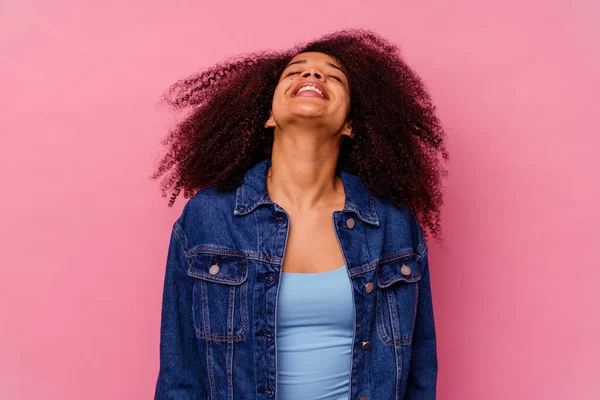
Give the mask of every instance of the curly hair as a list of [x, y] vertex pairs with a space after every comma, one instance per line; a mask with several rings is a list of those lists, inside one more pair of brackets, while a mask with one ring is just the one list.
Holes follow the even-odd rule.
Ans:
[[440, 210], [443, 200], [441, 177], [448, 175], [440, 161], [449, 159], [444, 140], [445, 134], [424, 83], [401, 57], [398, 47], [371, 31], [360, 29], [345, 29], [284, 51], [261, 51], [230, 58], [207, 69], [175, 83], [160, 98], [174, 111], [189, 110], [188, 115], [172, 129], [161, 143], [169, 149], [150, 178], [156, 179], [166, 174], [161, 184], [162, 198], [174, 187], [169, 203], [170, 207], [183, 187], [185, 199], [192, 197], [197, 190], [211, 186], [223, 191], [232, 190], [242, 183], [245, 171], [258, 162], [271, 156], [273, 141], [273, 129], [263, 127], [269, 116], [273, 95], [283, 69], [294, 56], [303, 52], [322, 52], [340, 61], [345, 68], [351, 85], [349, 117], [355, 137], [341, 142], [337, 168], [359, 176], [364, 185], [375, 195], [387, 198], [400, 207], [406, 205], [420, 225], [428, 227], [435, 238], [441, 239]]

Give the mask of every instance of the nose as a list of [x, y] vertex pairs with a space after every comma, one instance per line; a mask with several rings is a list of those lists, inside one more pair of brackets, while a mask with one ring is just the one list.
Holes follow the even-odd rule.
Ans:
[[302, 75], [303, 78], [307, 78], [308, 77], [312, 74], [318, 80], [324, 79], [323, 78], [323, 74], [317, 69], [313, 67], [314, 68], [307, 69]]

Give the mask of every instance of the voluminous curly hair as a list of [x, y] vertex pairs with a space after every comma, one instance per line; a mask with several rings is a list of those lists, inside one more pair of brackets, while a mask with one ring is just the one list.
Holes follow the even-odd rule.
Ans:
[[188, 110], [186, 117], [172, 129], [162, 143], [169, 149], [150, 178], [157, 179], [166, 174], [161, 184], [162, 197], [174, 188], [169, 203], [170, 207], [182, 188], [186, 199], [192, 197], [197, 190], [212, 186], [224, 191], [234, 189], [242, 183], [246, 170], [271, 155], [274, 134], [272, 128], [265, 128], [264, 123], [268, 119], [274, 92], [283, 69], [294, 56], [303, 52], [320, 52], [328, 54], [343, 64], [351, 85], [350, 117], [354, 139], [344, 138], [341, 144], [337, 168], [358, 175], [363, 183], [374, 195], [388, 198], [399, 207], [407, 206], [420, 225], [428, 227], [435, 238], [440, 239], [440, 210], [443, 200], [441, 177], [448, 175], [440, 161], [450, 159], [444, 144], [445, 134], [424, 83], [400, 56], [399, 48], [370, 30], [348, 29], [326, 35], [321, 38], [285, 51], [262, 51], [231, 58], [173, 84], [160, 100], [176, 111]]

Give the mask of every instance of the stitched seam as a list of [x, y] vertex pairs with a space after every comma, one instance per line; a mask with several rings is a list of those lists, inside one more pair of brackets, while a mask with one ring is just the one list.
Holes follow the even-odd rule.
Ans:
[[192, 293], [192, 302], [191, 306], [192, 310], [192, 319], [194, 327], [196, 332], [196, 336], [198, 337], [199, 329], [198, 331], [199, 321], [197, 319], [196, 315], [197, 309], [197, 302], [201, 302], [201, 298], [197, 300], [197, 294], [196, 292], [201, 289], [197, 288], [198, 283], [199, 282], [195, 281], [193, 286]]
[[414, 283], [420, 280], [422, 276], [420, 272], [419, 274], [412, 277], [405, 277], [397, 275], [393, 276], [389, 279], [388, 280], [384, 280], [380, 278], [378, 278], [377, 282], [379, 286], [380, 287], [384, 288], [388, 287], [394, 283], [399, 282]]
[[208, 305], [208, 299], [207, 292], [206, 283], [207, 282], [203, 281], [199, 284], [201, 285], [202, 303], [203, 328], [205, 332], [209, 332], [210, 330], [210, 317]]
[[395, 294], [390, 289], [385, 291], [389, 315], [390, 315], [391, 331], [393, 339], [400, 338], [401, 336], [399, 324], [399, 321], [397, 315], [397, 305], [395, 299]]
[[235, 311], [235, 296], [236, 286], [232, 286], [229, 290], [229, 300], [227, 314], [228, 312], [227, 327], [227, 336], [233, 336], [234, 325]]
[[414, 303], [413, 314], [413, 319], [412, 323], [411, 336], [415, 335], [414, 334], [414, 330], [416, 319], [418, 303], [419, 293], [419, 286], [420, 286], [417, 282], [417, 285], [415, 289]]
[[208, 374], [210, 389], [210, 395], [211, 399], [215, 400], [216, 394], [214, 378], [213, 363], [212, 357], [213, 357], [212, 343], [207, 341], [206, 345], [207, 351], [207, 362]]
[[233, 256], [272, 264], [276, 264], [280, 263], [281, 259], [280, 257], [273, 257], [265, 255], [259, 252], [235, 250], [226, 248], [222, 248], [211, 246], [198, 246], [190, 250], [185, 252], [186, 258], [192, 258], [196, 255], [200, 254], [223, 255]]
[[[233, 354], [234, 344], [230, 340], [227, 344], [227, 371], [228, 393], [228, 398], [233, 400], [233, 383], [232, 376]], [[235, 314], [235, 296], [236, 286], [230, 287], [230, 306], [228, 312], [228, 331], [227, 333], [231, 336], [233, 333]]]
[[190, 267], [188, 270], [188, 275], [204, 280], [217, 283], [225, 283], [225, 284], [229, 283], [238, 285], [246, 281], [247, 275], [247, 271], [246, 267], [243, 267], [242, 278], [235, 278], [217, 277], [212, 275], [208, 275], [195, 269]]
[[248, 285], [244, 285], [240, 287], [240, 292], [241, 314], [242, 326], [241, 331], [243, 331], [245, 336], [245, 333], [248, 329], [249, 325], [248, 320], [247, 299]]
[[[273, 257], [265, 255], [259, 252], [236, 250], [212, 246], [198, 246], [188, 251], [186, 251], [178, 234], [177, 236], [183, 249], [186, 258], [192, 258], [196, 255], [200, 254], [223, 255], [233, 256], [257, 261], [266, 262], [272, 264], [280, 264], [282, 260], [281, 257]], [[409, 258], [419, 255], [412, 249], [409, 249], [383, 256], [379, 259], [371, 262], [359, 267], [354, 267], [351, 271], [352, 276], [373, 270], [377, 264], [385, 262], [393, 261], [397, 259]]]
[[201, 338], [217, 341], [237, 341], [241, 340], [245, 336], [246, 332], [245, 328], [238, 333], [232, 336], [222, 335], [213, 334], [213, 333], [198, 332], [198, 337]]
[[[402, 339], [396, 339], [390, 338], [387, 332], [387, 327], [386, 329], [382, 311], [382, 302], [386, 293], [379, 293], [379, 301], [377, 301], [376, 311], [377, 315], [377, 329], [379, 333], [381, 338], [384, 342], [389, 343], [396, 345], [407, 345], [412, 342], [412, 338]], [[387, 302], [387, 298], [385, 296], [386, 300]]]
[[228, 398], [229, 400], [233, 400], [233, 356], [234, 346], [235, 346], [233, 342], [228, 342], [227, 347], [227, 362], [229, 365], [227, 369], [228, 389]]
[[[203, 292], [203, 301], [202, 306], [203, 310], [203, 314], [207, 316], [204, 322], [203, 331], [196, 327], [196, 334], [198, 338], [219, 341], [240, 341], [245, 337], [248, 330], [247, 299], [247, 285], [242, 285], [240, 289], [241, 305], [241, 327], [238, 333], [233, 334], [233, 321], [232, 326], [230, 331], [228, 322], [228, 332], [231, 332], [232, 334], [223, 335], [215, 334], [210, 332], [210, 325], [208, 319], [209, 312], [208, 301]], [[201, 285], [206, 285], [205, 281], [201, 281]], [[235, 309], [233, 309], [232, 314], [235, 315]], [[236, 287], [231, 287], [230, 292], [234, 289]]]
[[400, 398], [400, 393], [399, 395], [400, 390], [402, 373], [403, 355], [404, 349], [401, 347], [396, 347], [394, 348], [396, 355], [396, 362], [397, 366], [396, 377], [396, 399], [399, 400]]

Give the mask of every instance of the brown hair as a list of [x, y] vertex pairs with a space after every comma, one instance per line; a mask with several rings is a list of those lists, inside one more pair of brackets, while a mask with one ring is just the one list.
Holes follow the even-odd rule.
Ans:
[[161, 184], [162, 196], [174, 188], [169, 206], [173, 204], [180, 190], [184, 189], [184, 198], [190, 198], [198, 190], [210, 186], [225, 190], [232, 190], [242, 183], [244, 174], [249, 167], [270, 156], [273, 142], [273, 130], [262, 126], [268, 118], [274, 91], [284, 67], [297, 54], [310, 51], [326, 53], [340, 61], [346, 69], [351, 86], [351, 104], [349, 117], [352, 121], [353, 139], [346, 138], [342, 141], [337, 168], [358, 175], [374, 195], [388, 198], [399, 206], [407, 206], [420, 224], [428, 227], [434, 237], [441, 239], [440, 210], [443, 200], [441, 177], [448, 175], [441, 162], [450, 159], [444, 144], [445, 133], [435, 113], [435, 108], [423, 82], [401, 57], [397, 47], [371, 31], [357, 29], [339, 31], [281, 52], [265, 51], [228, 59], [205, 70], [173, 84], [161, 99], [174, 110], [190, 110], [189, 114], [171, 130], [163, 142], [168, 151], [150, 178], [156, 179], [166, 174]]

